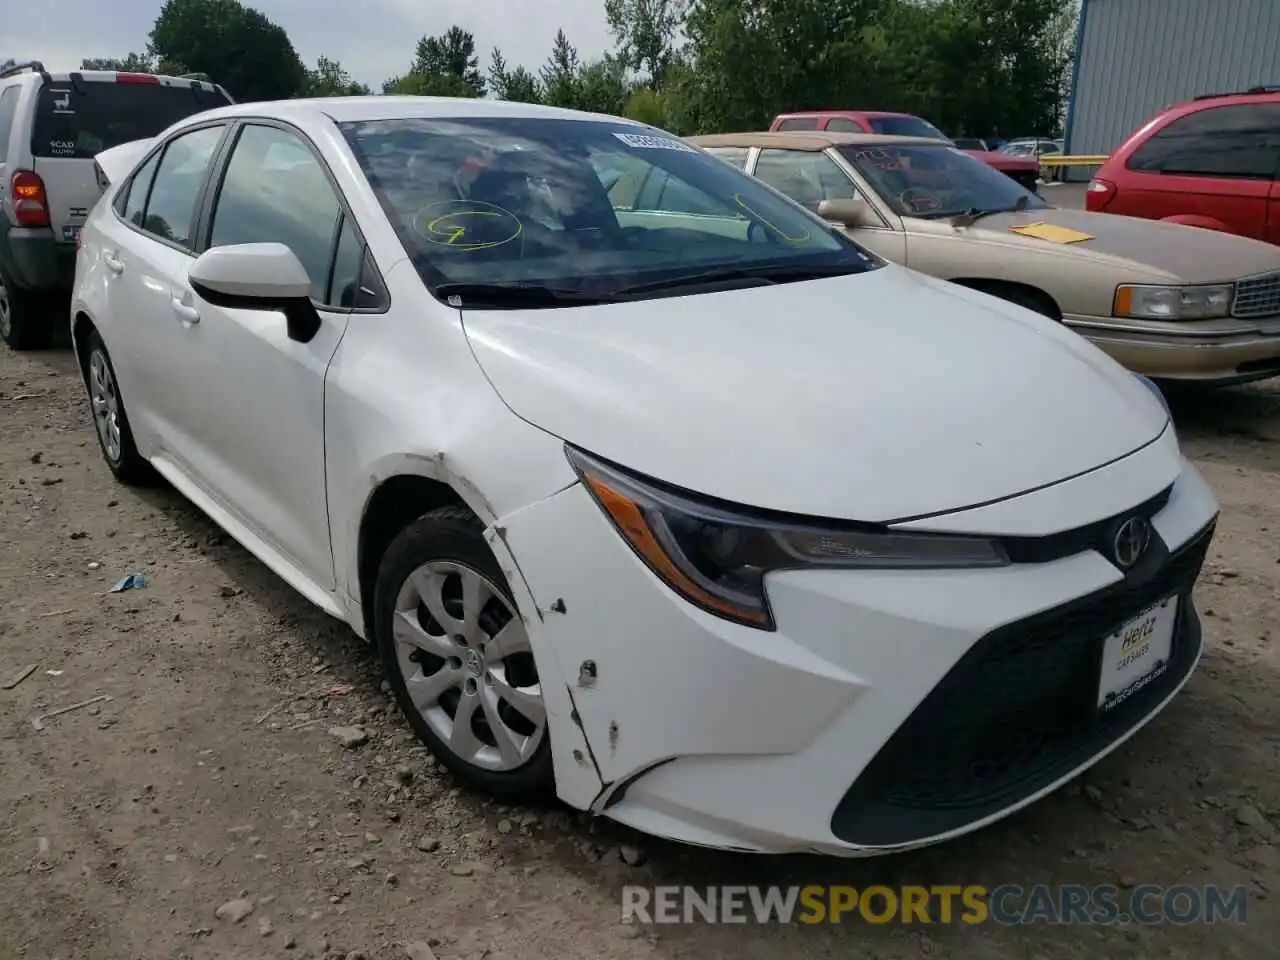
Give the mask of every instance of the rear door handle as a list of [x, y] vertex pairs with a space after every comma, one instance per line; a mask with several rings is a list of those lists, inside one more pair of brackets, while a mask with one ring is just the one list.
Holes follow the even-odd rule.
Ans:
[[200, 314], [198, 310], [195, 306], [186, 303], [177, 297], [171, 297], [171, 304], [176, 314], [184, 321], [191, 324], [196, 324], [200, 322]]
[[110, 254], [103, 254], [103, 261], [109, 270], [118, 275], [122, 274], [125, 268], [123, 263]]

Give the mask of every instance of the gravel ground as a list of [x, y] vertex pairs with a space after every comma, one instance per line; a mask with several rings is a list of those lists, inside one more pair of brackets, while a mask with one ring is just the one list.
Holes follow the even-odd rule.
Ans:
[[[555, 808], [503, 808], [456, 788], [416, 744], [384, 694], [376, 661], [345, 628], [316, 611], [169, 489], [138, 493], [117, 487], [102, 463], [67, 351], [17, 356], [0, 350], [0, 537], [0, 685], [30, 663], [36, 671], [0, 697], [0, 960], [122, 960], [295, 957], [382, 958], [692, 958], [952, 958], [956, 960], [1266, 956], [1274, 950], [1280, 869], [1275, 637], [1280, 628], [1280, 391], [1264, 386], [1174, 397], [1184, 442], [1225, 505], [1218, 536], [1199, 589], [1209, 647], [1199, 672], [1167, 713], [1083, 779], [1006, 822], [945, 847], [880, 861], [743, 857], [659, 843]], [[622, 885], [722, 883], [772, 884], [1191, 884], [1248, 885], [1248, 924], [1139, 927], [826, 925], [622, 925]], [[101, 696], [113, 698], [59, 717], [37, 732], [29, 720], [47, 710]], [[108, 595], [110, 585], [132, 571], [146, 574], [146, 588]], [[368, 740], [346, 747], [329, 729], [360, 725]]]

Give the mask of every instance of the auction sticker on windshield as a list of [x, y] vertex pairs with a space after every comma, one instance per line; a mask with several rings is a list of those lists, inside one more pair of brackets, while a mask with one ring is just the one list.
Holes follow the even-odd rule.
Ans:
[[675, 139], [657, 136], [614, 132], [614, 136], [623, 143], [634, 148], [643, 149], [660, 149], [696, 153], [696, 149]]
[[1168, 668], [1178, 608], [1177, 597], [1167, 597], [1123, 625], [1104, 640], [1097, 705], [1103, 712], [1112, 709], [1161, 675]]

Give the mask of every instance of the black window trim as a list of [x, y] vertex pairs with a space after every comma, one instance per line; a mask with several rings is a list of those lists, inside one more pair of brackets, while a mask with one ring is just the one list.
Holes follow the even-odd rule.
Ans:
[[[213, 223], [213, 213], [222, 190], [231, 156], [244, 128], [248, 126], [272, 127], [298, 138], [306, 149], [312, 153], [333, 191], [339, 210], [331, 242], [325, 291], [329, 295], [343, 224], [350, 220], [360, 245], [362, 261], [360, 286], [381, 297], [381, 302], [374, 306], [344, 308], [312, 301], [316, 310], [322, 313], [343, 315], [358, 314], [363, 315], [388, 313], [391, 306], [390, 294], [380, 269], [369, 247], [367, 238], [328, 164], [310, 136], [294, 124], [275, 118], [257, 115], [243, 115], [230, 120], [231, 129], [211, 164], [205, 190], [197, 207], [198, 218], [194, 233], [197, 256], [208, 249]], [[371, 264], [376, 277], [379, 293], [364, 283], [364, 266]]]
[[1172, 176], [1262, 183], [1274, 183], [1280, 180], [1280, 160], [1269, 176], [1259, 176], [1251, 174], [1211, 172], [1193, 172], [1181, 170], [1147, 169], [1132, 167], [1133, 163], [1146, 146], [1183, 121], [1204, 116], [1215, 110], [1271, 105], [1270, 101], [1263, 103], [1251, 103], [1209, 104], [1171, 118], [1149, 134], [1130, 154], [1124, 161], [1124, 167], [1127, 172], [1158, 177]]
[[159, 236], [127, 220], [117, 207], [119, 196], [131, 193], [136, 176], [153, 157], [161, 156], [148, 186], [148, 195], [143, 207], [144, 213], [149, 204], [151, 191], [163, 160], [163, 153], [176, 140], [201, 130], [220, 126], [224, 128], [221, 136], [215, 147], [196, 198], [188, 233], [188, 237], [198, 241], [197, 229], [203, 202], [208, 191], [210, 180], [209, 174], [214, 169], [226, 147], [227, 135], [231, 125], [225, 118], [197, 123], [184, 127], [153, 146], [136, 165], [134, 169], [111, 204], [112, 213], [120, 223], [135, 233], [196, 259], [199, 254], [190, 247]]

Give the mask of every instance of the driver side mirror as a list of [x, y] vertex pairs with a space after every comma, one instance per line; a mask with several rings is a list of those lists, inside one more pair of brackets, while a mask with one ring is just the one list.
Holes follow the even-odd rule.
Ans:
[[835, 222], [845, 227], [852, 228], [867, 226], [877, 222], [878, 218], [866, 200], [860, 196], [856, 198], [823, 200], [818, 206], [817, 212], [819, 216], [826, 220]]
[[189, 270], [188, 281], [196, 294], [208, 303], [222, 308], [282, 312], [286, 318], [289, 338], [299, 342], [309, 342], [319, 331], [321, 320], [310, 298], [311, 281], [305, 268], [290, 248], [282, 243], [249, 243], [214, 247], [202, 253]]

